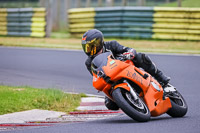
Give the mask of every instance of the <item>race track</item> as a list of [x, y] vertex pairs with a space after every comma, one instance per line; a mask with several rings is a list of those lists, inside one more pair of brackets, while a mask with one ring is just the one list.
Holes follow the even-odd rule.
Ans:
[[[200, 73], [199, 69], [200, 61], [200, 56], [172, 55], [163, 55], [149, 54], [152, 59], [158, 67], [171, 77], [171, 83], [178, 88], [188, 103], [189, 109], [187, 115], [182, 118], [172, 118], [167, 115], [163, 115], [159, 117], [154, 118], [150, 121], [146, 123], [137, 123], [125, 115], [116, 117], [111, 119], [100, 120], [80, 123], [62, 124], [50, 127], [42, 128], [37, 128], [13, 131], [9, 132], [20, 132], [24, 133], [29, 132], [40, 133], [47, 132], [52, 133], [59, 132], [88, 133], [92, 132], [99, 133], [105, 132], [114, 133], [130, 132], [139, 133], [156, 133], [160, 132], [165, 133], [200, 133], [200, 97], [199, 99], [200, 89], [199, 85], [200, 81]], [[86, 57], [84, 53], [80, 51], [49, 50], [41, 49], [19, 48], [10, 48], [0, 47], [0, 84], [7, 85], [21, 86], [24, 85], [43, 88], [55, 88], [70, 92], [80, 92], [99, 95], [103, 95], [102, 93], [98, 94], [96, 90], [93, 89], [92, 84], [92, 78], [89, 73], [88, 73], [84, 64]]]

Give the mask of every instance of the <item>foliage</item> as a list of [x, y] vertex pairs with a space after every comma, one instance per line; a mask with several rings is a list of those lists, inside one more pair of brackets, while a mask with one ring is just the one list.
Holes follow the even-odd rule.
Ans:
[[0, 86], [0, 115], [4, 114], [9, 113], [34, 109], [54, 110], [55, 111], [69, 112], [75, 110], [75, 108], [79, 106], [81, 97], [84, 94], [69, 94], [65, 93], [60, 90], [52, 89], [38, 89], [30, 87], [18, 87], [4, 86]]

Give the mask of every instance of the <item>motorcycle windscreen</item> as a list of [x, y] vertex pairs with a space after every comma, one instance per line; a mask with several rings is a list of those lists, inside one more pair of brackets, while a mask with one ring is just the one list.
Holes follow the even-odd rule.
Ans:
[[111, 52], [107, 52], [100, 54], [94, 58], [91, 64], [91, 69], [93, 73], [97, 74], [97, 72], [102, 71], [103, 71], [102, 67], [107, 65], [108, 57], [108, 56], [112, 54]]

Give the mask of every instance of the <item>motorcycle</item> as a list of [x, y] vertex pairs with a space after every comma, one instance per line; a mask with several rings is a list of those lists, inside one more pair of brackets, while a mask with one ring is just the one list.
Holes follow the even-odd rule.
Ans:
[[139, 122], [144, 122], [149, 121], [151, 116], [154, 117], [159, 116], [165, 113], [173, 117], [183, 117], [187, 113], [188, 107], [183, 97], [176, 89], [176, 88], [169, 84], [163, 88], [156, 79], [153, 78], [150, 74], [139, 68], [135, 66], [131, 60], [126, 60], [123, 54], [119, 55], [118, 54], [115, 58], [111, 52], [106, 52], [96, 56], [93, 60], [91, 65], [91, 69], [93, 74], [93, 86], [99, 91], [104, 92], [109, 99], [115, 102], [120, 109], [126, 114], [133, 119]]

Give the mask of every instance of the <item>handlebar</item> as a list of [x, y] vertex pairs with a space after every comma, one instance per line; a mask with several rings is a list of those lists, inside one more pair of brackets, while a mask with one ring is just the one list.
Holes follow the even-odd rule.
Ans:
[[119, 55], [116, 55], [115, 59], [123, 61], [127, 60], [125, 55], [121, 54], [117, 54]]

